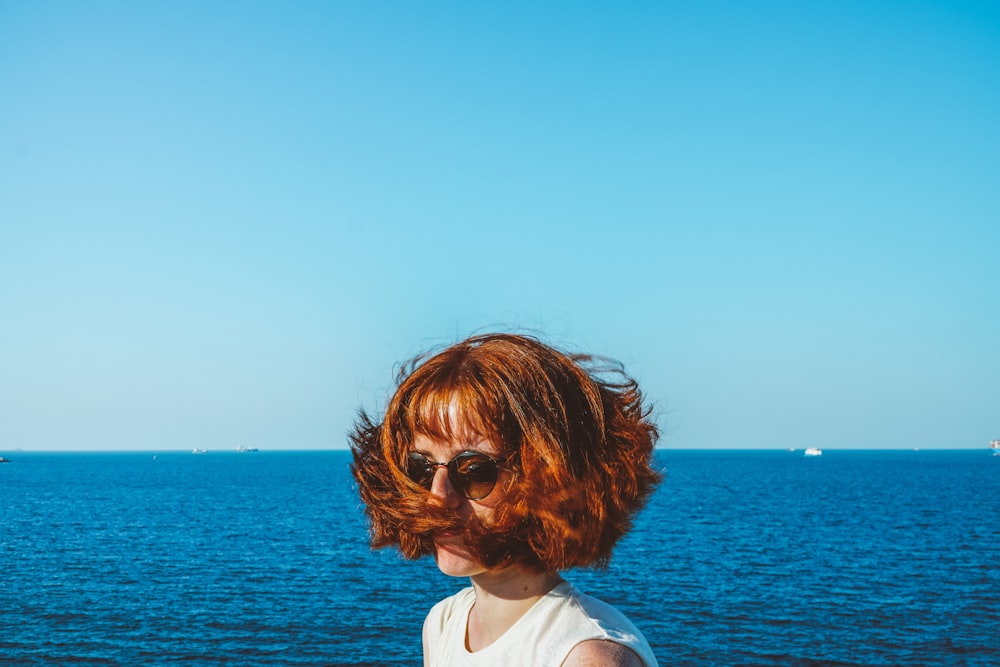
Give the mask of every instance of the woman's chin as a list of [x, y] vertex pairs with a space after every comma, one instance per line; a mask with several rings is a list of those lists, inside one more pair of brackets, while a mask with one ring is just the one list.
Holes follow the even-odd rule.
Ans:
[[461, 545], [450, 543], [437, 543], [434, 556], [438, 568], [444, 575], [459, 577], [469, 577], [483, 572], [487, 569], [480, 563]]

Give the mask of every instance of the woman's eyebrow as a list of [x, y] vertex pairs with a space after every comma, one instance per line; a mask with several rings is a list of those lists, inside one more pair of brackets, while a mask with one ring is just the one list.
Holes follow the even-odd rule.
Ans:
[[411, 446], [409, 453], [415, 453], [420, 455], [429, 460], [434, 460], [430, 453], [427, 449], [415, 446]]
[[492, 458], [499, 458], [504, 455], [504, 451], [500, 448], [495, 446], [490, 440], [485, 439], [479, 441], [473, 445], [467, 445], [461, 450], [484, 454]]

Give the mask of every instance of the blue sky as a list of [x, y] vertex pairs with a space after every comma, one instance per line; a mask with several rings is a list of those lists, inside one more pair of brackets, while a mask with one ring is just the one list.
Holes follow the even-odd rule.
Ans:
[[68, 449], [339, 448], [359, 406], [378, 409], [401, 359], [483, 329], [526, 329], [562, 346], [617, 357], [637, 376], [658, 411], [664, 446], [680, 448], [978, 448], [1000, 434], [1000, 10], [989, 2], [390, 3], [386, 2], [0, 2], [0, 451]]

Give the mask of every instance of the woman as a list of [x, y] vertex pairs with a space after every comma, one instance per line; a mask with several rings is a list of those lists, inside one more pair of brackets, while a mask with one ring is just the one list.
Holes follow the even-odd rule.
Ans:
[[432, 554], [443, 574], [470, 578], [471, 587], [434, 605], [423, 624], [424, 665], [655, 666], [656, 660], [641, 633], [617, 610], [576, 590], [559, 572], [577, 566], [607, 566], [613, 548], [660, 479], [650, 465], [657, 432], [635, 382], [617, 365], [587, 356], [565, 354], [528, 336], [489, 333], [467, 339], [436, 354], [418, 357], [403, 367], [382, 422], [373, 421], [363, 411], [352, 433], [353, 470], [371, 522], [373, 547], [396, 546], [409, 559]]

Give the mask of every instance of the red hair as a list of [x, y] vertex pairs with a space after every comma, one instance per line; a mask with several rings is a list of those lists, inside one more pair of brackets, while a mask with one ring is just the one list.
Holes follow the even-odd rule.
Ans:
[[508, 457], [513, 474], [506, 494], [488, 524], [465, 524], [467, 545], [487, 568], [515, 563], [540, 571], [555, 571], [580, 566], [606, 566], [616, 542], [631, 526], [632, 517], [645, 503], [661, 477], [650, 465], [658, 433], [636, 383], [618, 363], [586, 355], [566, 354], [529, 336], [506, 334], [487, 334], [472, 337], [433, 355], [424, 354], [403, 365], [382, 423], [374, 422], [363, 410], [350, 435], [354, 460], [352, 469], [371, 524], [372, 547], [396, 546], [410, 559], [434, 553], [432, 531], [456, 525], [457, 520], [425, 489], [412, 482], [406, 474], [406, 460], [417, 434], [448, 441], [473, 434], [489, 439]]

